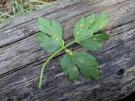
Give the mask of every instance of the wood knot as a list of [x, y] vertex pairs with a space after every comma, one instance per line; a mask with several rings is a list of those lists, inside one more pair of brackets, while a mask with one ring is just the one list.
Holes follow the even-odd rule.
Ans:
[[121, 76], [122, 75], [123, 75], [125, 71], [122, 67], [122, 69], [118, 70], [117, 75]]

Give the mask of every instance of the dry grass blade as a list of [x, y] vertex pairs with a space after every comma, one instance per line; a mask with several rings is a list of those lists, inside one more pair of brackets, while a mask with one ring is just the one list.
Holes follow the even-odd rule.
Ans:
[[1, 0], [0, 1], [0, 23], [1, 23], [5, 21], [10, 18], [15, 17], [13, 16], [18, 16], [27, 14], [32, 11], [40, 8], [49, 4], [51, 3], [49, 2], [55, 1], [57, 0], [3, 0], [5, 1]]

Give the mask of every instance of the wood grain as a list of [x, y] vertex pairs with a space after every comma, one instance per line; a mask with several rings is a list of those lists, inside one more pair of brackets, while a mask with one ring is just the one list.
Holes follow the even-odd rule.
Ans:
[[[135, 5], [134, 0], [62, 0], [55, 3], [51, 6], [43, 8], [28, 15], [20, 17], [16, 17], [11, 20], [7, 23], [0, 25], [0, 87], [0, 100], [3, 101], [115, 101], [127, 96], [131, 93], [135, 91], [135, 28]], [[35, 37], [35, 33], [38, 32], [37, 25], [37, 19], [40, 15], [49, 19], [55, 19], [59, 21], [63, 25], [64, 29], [64, 39], [68, 41], [72, 40], [72, 33], [75, 22], [83, 16], [89, 15], [93, 13], [98, 13], [100, 12], [107, 12], [110, 17], [110, 23], [107, 29], [110, 29], [110, 25], [112, 28], [111, 39], [105, 43], [103, 48], [97, 52], [93, 53], [97, 58], [98, 62], [100, 63], [101, 75], [101, 79], [98, 81], [88, 81], [81, 77], [79, 81], [74, 83], [69, 81], [67, 77], [65, 77], [59, 67], [59, 59], [62, 55], [62, 54], [51, 61], [46, 71], [43, 87], [42, 89], [38, 89], [37, 84], [41, 65], [46, 59], [50, 54], [43, 52], [37, 43]]]

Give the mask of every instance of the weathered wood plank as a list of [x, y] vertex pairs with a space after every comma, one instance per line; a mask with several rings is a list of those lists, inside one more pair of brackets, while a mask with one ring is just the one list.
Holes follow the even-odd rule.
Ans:
[[[4, 49], [4, 54], [2, 53], [0, 53], [2, 61], [4, 59], [6, 63], [2, 62], [1, 61], [2, 65], [4, 63], [5, 66], [1, 66], [5, 69], [4, 70], [0, 70], [0, 74], [2, 74], [18, 67], [22, 66], [21, 64], [25, 57], [29, 54], [29, 55], [35, 51], [39, 50], [38, 46], [35, 44], [33, 44], [33, 42], [36, 43], [33, 35], [34, 33], [38, 31], [36, 25], [36, 23], [32, 23], [32, 25], [28, 23], [26, 23], [26, 24], [22, 26], [17, 29], [17, 27], [7, 30], [6, 31], [1, 33], [0, 41], [0, 45], [1, 49], [0, 52], [3, 52], [2, 50], [3, 50]], [[82, 11], [81, 13], [85, 12], [83, 13], [86, 15], [85, 13], [86, 11], [83, 11], [81, 10], [82, 8], [88, 10], [90, 9], [91, 11], [91, 2], [89, 3], [90, 5], [88, 5], [88, 1], [81, 1], [83, 2], [79, 4], [81, 5], [78, 5], [72, 8], [71, 7], [69, 8], [67, 7], [68, 9], [66, 13], [67, 14], [69, 14], [71, 11], [71, 14], [73, 16], [72, 14], [76, 14], [77, 13], [73, 13], [73, 11], [79, 12]], [[76, 21], [77, 18], [82, 16], [82, 13], [79, 17], [78, 13], [77, 14], [74, 18], [72, 18], [72, 23], [68, 21], [64, 23], [64, 26], [67, 26], [66, 28], [65, 29], [65, 33], [69, 33], [64, 35], [66, 39], [72, 34], [72, 30], [68, 30], [73, 26], [73, 22]], [[29, 61], [33, 62], [35, 62], [30, 59], [30, 60], [23, 63], [23, 65], [28, 64], [29, 64]], [[6, 57], [10, 57], [14, 58], [11, 62], [9, 59], [5, 59]], [[32, 51], [27, 51], [31, 53], [26, 54], [27, 49], [29, 49]], [[79, 8], [82, 4], [84, 7], [83, 7], [78, 10], [78, 6]], [[30, 40], [26, 38], [30, 36], [32, 37], [31, 40]], [[63, 11], [59, 12], [57, 12], [57, 14], [59, 17], [58, 13], [62, 14]], [[11, 64], [12, 61], [17, 61], [16, 60], [16, 59], [18, 60], [17, 63], [15, 62]], [[20, 50], [24, 53], [25, 54], [20, 54]], [[116, 5], [116, 3], [112, 2], [112, 5]], [[5, 47], [3, 46], [8, 46], [6, 45], [10, 45], [10, 49], [9, 47]], [[108, 8], [108, 7], [112, 8], [111, 7], [110, 5], [106, 7]], [[87, 15], [91, 12], [89, 12], [87, 11]], [[62, 17], [62, 19], [64, 15], [62, 15], [59, 19]], [[38, 56], [43, 56], [43, 54], [39, 55]], [[110, 4], [109, 1], [105, 1]], [[68, 26], [69, 24], [70, 23], [71, 25], [72, 26]], [[30, 49], [30, 47], [27, 46], [31, 46], [32, 49]], [[53, 13], [54, 14], [53, 16], [57, 15]], [[12, 44], [12, 43], [16, 43], [16, 44]], [[101, 2], [100, 2], [101, 4], [103, 3]], [[65, 18], [66, 20], [68, 19], [66, 18]], [[17, 43], [19, 45], [16, 45]], [[19, 62], [20, 59], [21, 62]], [[121, 1], [117, 2], [118, 3]], [[123, 5], [124, 6], [127, 4]], [[132, 10], [131, 12], [133, 13]], [[4, 33], [7, 32], [9, 33]], [[18, 41], [21, 40], [23, 41]], [[122, 6], [121, 4], [120, 6]], [[132, 6], [134, 6], [133, 4]], [[89, 6], [90, 8], [88, 8]], [[71, 8], [71, 10], [69, 9]], [[67, 16], [66, 14], [65, 16]], [[10, 54], [9, 52], [10, 50]], [[35, 58], [36, 59], [36, 55]], [[10, 63], [10, 67], [9, 65]], [[56, 17], [57, 19], [57, 16]], [[11, 37], [8, 37], [9, 36]], [[25, 47], [27, 48], [24, 48]], [[5, 56], [6, 55], [8, 56]], [[38, 58], [40, 57], [37, 57]], [[19, 57], [19, 60], [18, 59]]]
[[[42, 9], [29, 15], [15, 19], [12, 20], [12, 24], [10, 23], [1, 28], [0, 35], [0, 100], [5, 101], [67, 101], [115, 101], [135, 91], [135, 76], [134, 78], [135, 69], [134, 71], [135, 65], [135, 28], [135, 5], [134, 0], [96, 0], [92, 1], [86, 0], [63, 0], [60, 5], [57, 2], [55, 6], [51, 6], [45, 10], [46, 9]], [[67, 41], [72, 35], [72, 29], [74, 24], [76, 20], [83, 16], [86, 16], [95, 12], [97, 13], [103, 11], [108, 12], [110, 16], [110, 25], [112, 25], [112, 37], [109, 41], [105, 43], [104, 48], [93, 54], [95, 54], [100, 64], [101, 72], [101, 79], [98, 81], [89, 81], [82, 78], [78, 82], [74, 83], [70, 82], [61, 72], [59, 68], [59, 61], [58, 57], [52, 61], [52, 62], [48, 67], [46, 73], [46, 77], [44, 81], [43, 89], [39, 90], [37, 87], [37, 82], [39, 73], [39, 69], [42, 62], [47, 58], [49, 54], [43, 52], [37, 44], [35, 38], [35, 34], [38, 30], [36, 24], [36, 20], [38, 16], [44, 16], [50, 19], [54, 18], [61, 22], [63, 25], [66, 33], [64, 37]], [[124, 70], [124, 75], [118, 70]]]

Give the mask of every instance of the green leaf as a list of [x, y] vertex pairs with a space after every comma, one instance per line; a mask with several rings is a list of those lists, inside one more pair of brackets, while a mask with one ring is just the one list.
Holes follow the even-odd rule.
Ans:
[[97, 16], [96, 15], [96, 20], [94, 24], [90, 27], [90, 31], [93, 33], [95, 33], [101, 30], [108, 25], [109, 21], [108, 15], [105, 13], [103, 13], [101, 14]]
[[70, 56], [66, 54], [65, 56], [64, 54], [64, 56], [61, 60], [60, 64], [62, 69], [63, 69], [64, 74], [69, 76], [69, 79], [73, 81], [78, 79], [79, 75], [79, 73], [78, 69], [71, 59], [71, 57]]
[[93, 36], [96, 41], [101, 43], [102, 42], [103, 42], [109, 39], [110, 37], [107, 33], [103, 32], [98, 34], [97, 34]]
[[78, 21], [75, 25], [74, 32], [74, 36], [77, 43], [79, 43], [79, 42], [89, 38], [92, 37], [93, 34], [101, 30], [106, 26], [107, 26], [108, 22], [109, 22], [108, 15], [105, 13], [101, 13], [103, 14], [97, 15], [94, 14], [85, 18], [81, 18], [80, 21]]
[[62, 27], [58, 22], [54, 20], [50, 21], [41, 17], [39, 17], [38, 22], [39, 33], [37, 33], [37, 39], [41, 47], [46, 51], [50, 52], [54, 52], [46, 61], [43, 66], [41, 70], [39, 82], [39, 86], [41, 89], [41, 85], [42, 83], [44, 70], [49, 62], [56, 56], [61, 52], [64, 50], [66, 53], [61, 60], [60, 64], [63, 71], [65, 75], [66, 75], [70, 78], [69, 79], [73, 81], [78, 79], [79, 77], [79, 73], [80, 73], [85, 77], [89, 79], [99, 79], [100, 74], [99, 70], [99, 66], [96, 60], [96, 58], [89, 54], [85, 52], [73, 52], [67, 48], [75, 43], [76, 43], [80, 44], [82, 47], [87, 49], [88, 50], [96, 50], [100, 48], [101, 48], [101, 42], [103, 42], [109, 39], [109, 36], [105, 33], [95, 34], [99, 31], [103, 29], [107, 25], [109, 21], [108, 16], [106, 13], [101, 13], [103, 14], [97, 15], [93, 14], [85, 18], [82, 18], [75, 24], [74, 33], [75, 40], [72, 42], [66, 45], [64, 45], [64, 41], [62, 39]]
[[84, 40], [91, 36], [92, 36], [92, 34], [88, 28], [89, 27], [87, 23], [86, 24], [86, 20], [87, 19], [83, 18], [81, 20], [76, 23], [74, 30], [74, 36], [76, 41], [79, 42], [80, 40]]
[[79, 42], [81, 43], [79, 43], [80, 45], [81, 46], [86, 49], [92, 51], [94, 51], [100, 49], [102, 46], [99, 42], [93, 39], [93, 37], [90, 38]]
[[73, 62], [74, 60], [74, 64], [75, 62], [78, 67], [79, 67], [80, 71], [86, 78], [91, 79], [98, 79], [99, 77], [98, 62], [97, 64], [96, 58], [89, 54], [85, 52], [73, 52], [72, 57]]
[[51, 37], [44, 33], [40, 32], [38, 32], [37, 35], [37, 40], [42, 48], [44, 49], [42, 50], [49, 52], [53, 52], [59, 49], [60, 47], [61, 49], [61, 41], [59, 40], [57, 40], [53, 37]]
[[54, 52], [64, 46], [64, 41], [62, 39], [62, 27], [57, 21], [53, 20], [51, 22], [48, 20], [41, 17], [39, 17], [38, 20], [38, 27], [40, 32], [41, 32], [43, 33], [38, 33], [37, 35], [37, 39], [40, 45], [45, 51], [50, 52]]

